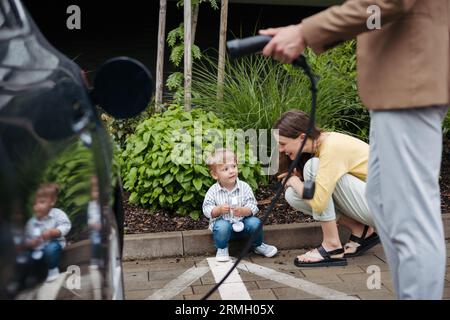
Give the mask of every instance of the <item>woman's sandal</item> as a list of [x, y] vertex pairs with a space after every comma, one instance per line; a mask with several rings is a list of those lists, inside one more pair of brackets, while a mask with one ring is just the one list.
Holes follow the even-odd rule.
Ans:
[[294, 264], [298, 267], [316, 267], [339, 266], [346, 266], [347, 262], [346, 258], [334, 258], [331, 256], [342, 254], [346, 251], [342, 248], [331, 251], [326, 251], [321, 244], [317, 249], [318, 253], [309, 251], [304, 255], [314, 258], [322, 258], [322, 260], [312, 262], [300, 261], [297, 256], [294, 260]]
[[349, 240], [354, 242], [350, 242], [345, 245], [345, 248], [356, 248], [356, 251], [352, 253], [348, 253], [344, 254], [344, 258], [356, 257], [361, 255], [368, 250], [379, 243], [381, 242], [377, 233], [373, 232], [369, 237], [365, 238], [368, 230], [369, 226], [366, 225], [364, 228], [363, 233], [361, 237], [354, 236], [353, 234], [351, 235]]

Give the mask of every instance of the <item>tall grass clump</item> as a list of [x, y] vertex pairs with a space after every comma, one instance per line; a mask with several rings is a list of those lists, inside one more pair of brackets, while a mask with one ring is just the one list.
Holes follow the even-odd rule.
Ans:
[[[310, 112], [311, 98], [309, 79], [299, 70], [289, 65], [283, 65], [260, 55], [253, 55], [235, 60], [227, 60], [225, 71], [224, 89], [224, 97], [222, 101], [217, 101], [217, 62], [211, 58], [206, 58], [194, 68], [192, 85], [193, 103], [198, 107], [215, 112], [218, 116], [243, 129], [270, 129], [282, 113], [290, 109], [299, 109]], [[369, 119], [368, 113], [364, 108], [358, 96], [356, 84], [356, 73], [355, 40], [343, 44], [324, 54], [317, 56], [308, 49], [305, 54], [314, 72], [318, 77], [317, 125], [325, 129], [347, 133], [367, 140]]]

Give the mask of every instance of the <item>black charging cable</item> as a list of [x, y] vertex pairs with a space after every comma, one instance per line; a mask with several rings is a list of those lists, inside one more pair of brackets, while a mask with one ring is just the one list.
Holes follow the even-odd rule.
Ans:
[[[288, 179], [292, 176], [293, 171], [299, 164], [304, 147], [308, 137], [311, 137], [312, 132], [315, 125], [316, 111], [317, 93], [316, 78], [306, 60], [305, 55], [300, 55], [297, 59], [292, 62], [292, 65], [302, 68], [302, 69], [309, 79], [311, 84], [310, 88], [312, 96], [311, 112], [305, 139], [303, 140], [295, 159], [290, 165], [287, 176], [280, 185], [270, 205], [266, 208], [260, 224], [256, 231], [252, 234], [245, 247], [233, 265], [224, 277], [212, 288], [211, 288], [201, 300], [206, 300], [219, 288], [249, 251], [253, 242], [257, 236], [262, 230], [263, 226], [269, 215], [275, 206], [279, 199]], [[271, 40], [271, 36], [256, 36], [247, 38], [231, 40], [227, 42], [227, 48], [229, 56], [234, 59], [242, 56], [256, 53], [261, 51], [267, 43]], [[312, 186], [304, 185], [305, 189], [303, 195], [303, 199], [312, 199], [314, 192], [314, 185], [312, 182]]]

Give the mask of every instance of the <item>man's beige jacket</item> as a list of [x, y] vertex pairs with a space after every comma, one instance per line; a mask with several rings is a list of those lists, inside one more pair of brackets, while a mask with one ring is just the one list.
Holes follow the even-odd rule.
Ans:
[[[318, 54], [345, 40], [357, 37], [358, 88], [363, 104], [370, 109], [395, 109], [449, 104], [450, 96], [450, 47], [449, 43], [450, 25], [450, 0], [348, 0], [340, 6], [334, 6], [302, 21], [303, 29], [307, 45]], [[367, 20], [374, 12], [372, 5], [376, 5], [380, 12], [381, 29], [371, 30], [367, 26]]]

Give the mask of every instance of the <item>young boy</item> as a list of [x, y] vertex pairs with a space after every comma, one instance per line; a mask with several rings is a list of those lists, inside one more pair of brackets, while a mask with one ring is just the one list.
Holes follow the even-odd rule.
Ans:
[[27, 223], [25, 232], [28, 246], [34, 250], [31, 255], [33, 259], [38, 260], [44, 257], [48, 264], [49, 269], [48, 271], [47, 282], [57, 279], [59, 274], [59, 269], [58, 267], [62, 249], [66, 244], [65, 237], [71, 229], [71, 222], [65, 213], [61, 210], [53, 207], [56, 202], [59, 189], [56, 183], [48, 183], [40, 186], [36, 192], [33, 208], [34, 212], [34, 216]]
[[[257, 206], [257, 202], [249, 185], [238, 179], [237, 157], [232, 151], [225, 149], [217, 149], [206, 161], [209, 167], [211, 175], [217, 182], [207, 192], [203, 204], [203, 212], [206, 217], [210, 219], [209, 229], [213, 232], [213, 238], [217, 249], [216, 260], [223, 262], [230, 260], [228, 249], [228, 243], [230, 239], [238, 235], [243, 234], [249, 236], [256, 231], [261, 222], [258, 218], [254, 216], [259, 210]], [[253, 243], [254, 252], [267, 257], [273, 257], [277, 252], [277, 248], [263, 243], [263, 234], [262, 230], [255, 239]], [[232, 226], [236, 218], [242, 218], [242, 222], [244, 226], [242, 232], [237, 233]], [[230, 211], [230, 205], [232, 197], [239, 197], [240, 201], [240, 205], [233, 208], [232, 213]]]

